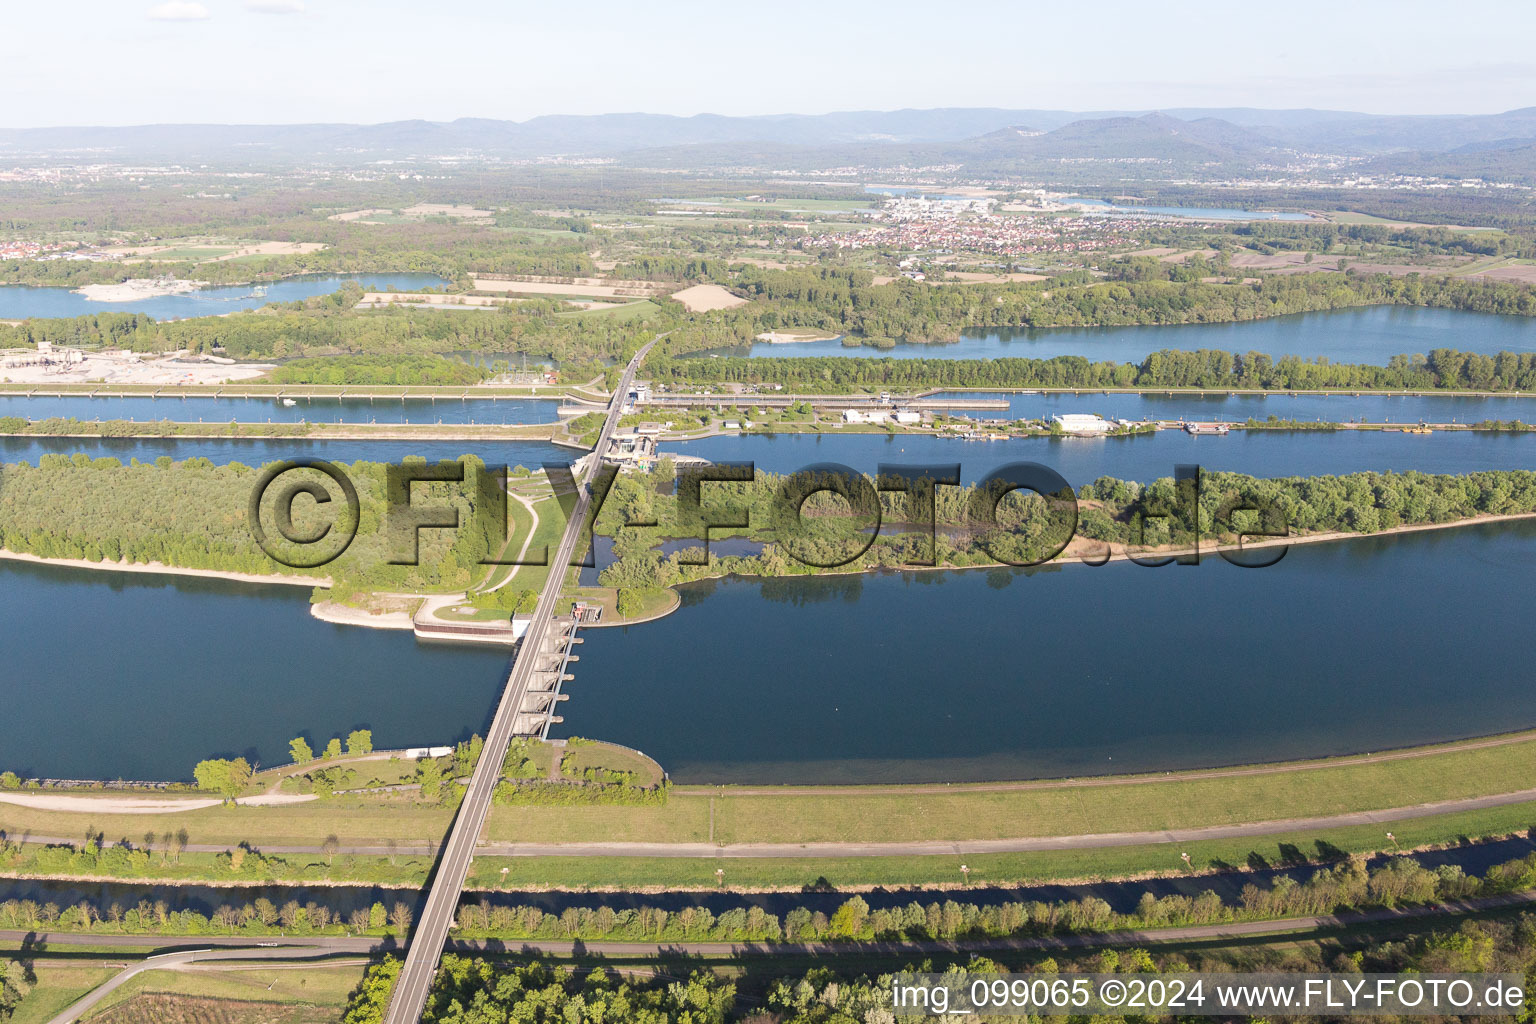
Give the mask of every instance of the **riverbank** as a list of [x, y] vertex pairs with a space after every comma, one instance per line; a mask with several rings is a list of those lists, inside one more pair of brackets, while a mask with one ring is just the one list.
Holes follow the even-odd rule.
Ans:
[[157, 562], [141, 563], [102, 560], [92, 561], [81, 559], [47, 558], [0, 548], [0, 559], [52, 566], [115, 572], [212, 578], [244, 583], [302, 586], [308, 588], [332, 586], [330, 577], [309, 577], [290, 574], [256, 574], [228, 571], [176, 567]]
[[161, 276], [152, 278], [132, 278], [117, 284], [90, 284], [74, 289], [74, 293], [94, 302], [133, 302], [160, 297], [188, 294], [211, 286], [210, 282], [175, 279]]

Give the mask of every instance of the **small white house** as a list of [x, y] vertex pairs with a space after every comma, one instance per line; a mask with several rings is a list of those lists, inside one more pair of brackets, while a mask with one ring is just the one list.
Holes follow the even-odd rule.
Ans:
[[896, 423], [903, 425], [912, 425], [921, 423], [921, 414], [911, 411], [900, 411], [895, 413], [893, 417]]
[[1052, 415], [1052, 422], [1067, 433], [1082, 434], [1108, 433], [1116, 427], [1113, 423], [1094, 414], [1069, 414]]
[[741, 423], [736, 420], [727, 420], [723, 422], [723, 428], [727, 430], [737, 430], [741, 429]]
[[845, 424], [853, 424], [865, 422], [864, 415], [860, 411], [853, 409], [848, 409], [843, 412], [842, 419]]

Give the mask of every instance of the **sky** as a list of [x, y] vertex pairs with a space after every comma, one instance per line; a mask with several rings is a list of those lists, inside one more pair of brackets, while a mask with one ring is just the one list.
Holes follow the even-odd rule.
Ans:
[[622, 112], [756, 114], [963, 106], [1080, 110], [1146, 110], [1193, 106], [1309, 107], [1387, 113], [1489, 113], [1536, 104], [1536, 5], [1527, 0], [1484, 0], [1474, 8], [1417, 0], [1291, 0], [1287, 3], [1102, 1], [1090, 6], [1011, 0], [940, 4], [902, 0], [785, 0], [756, 4], [683, 0], [566, 3], [498, 0], [9, 0], [0, 11], [0, 64], [9, 87], [0, 127], [185, 123], [374, 122], [469, 117], [523, 120], [538, 115]]

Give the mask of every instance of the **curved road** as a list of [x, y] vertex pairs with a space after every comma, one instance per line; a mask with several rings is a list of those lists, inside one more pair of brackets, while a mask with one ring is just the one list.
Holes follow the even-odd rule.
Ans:
[[97, 1005], [111, 993], [139, 974], [148, 971], [166, 969], [178, 969], [195, 962], [236, 960], [307, 959], [329, 956], [331, 951], [325, 947], [308, 948], [299, 946], [287, 948], [238, 948], [217, 950], [210, 948], [170, 952], [152, 956], [138, 964], [130, 966], [50, 1019], [49, 1024], [71, 1024]]

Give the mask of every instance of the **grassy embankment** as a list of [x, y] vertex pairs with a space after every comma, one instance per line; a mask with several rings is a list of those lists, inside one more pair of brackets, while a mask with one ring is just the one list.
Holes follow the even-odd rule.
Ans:
[[[875, 843], [905, 841], [955, 841], [1161, 831], [1375, 811], [1519, 790], [1536, 764], [1536, 733], [1380, 755], [1234, 770], [1007, 785], [785, 788], [677, 787], [664, 806], [495, 807], [485, 837], [492, 842], [583, 843]], [[1392, 829], [1403, 849], [1521, 831], [1536, 825], [1536, 802], [1362, 825], [1297, 829], [1252, 837], [1038, 852], [966, 855], [973, 882], [1130, 875], [1182, 869], [1177, 853], [1188, 852], [1196, 869], [1319, 856], [1334, 848], [1351, 853], [1392, 848], [1384, 833]], [[423, 845], [442, 841], [453, 811], [400, 796], [343, 796], [277, 807], [220, 807], [155, 816], [46, 811], [0, 803], [0, 827], [10, 836], [82, 836], [89, 829], [136, 843], [148, 829], [186, 828], [192, 844], [317, 847], [329, 835], [346, 845]], [[497, 885], [506, 866], [508, 886], [711, 886], [715, 866], [724, 866], [732, 886], [805, 885], [823, 876], [840, 886], [867, 884], [943, 884], [957, 882], [957, 855], [741, 859], [628, 857], [476, 858], [474, 883]], [[417, 878], [427, 857], [386, 859], [342, 854], [330, 866], [317, 854], [282, 855], [303, 878]], [[212, 868], [210, 855], [185, 854], [184, 878]]]

